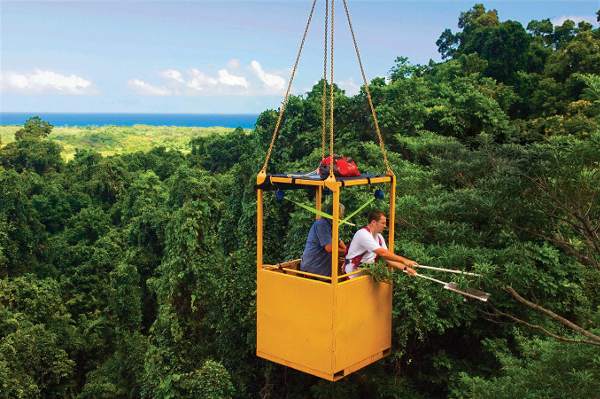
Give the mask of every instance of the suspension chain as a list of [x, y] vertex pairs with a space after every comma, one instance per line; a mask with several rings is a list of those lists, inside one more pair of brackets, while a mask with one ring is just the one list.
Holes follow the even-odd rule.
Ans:
[[378, 138], [381, 151], [383, 156], [384, 164], [388, 173], [393, 174], [393, 172], [387, 158], [387, 154], [385, 148], [382, 135], [380, 129], [376, 112], [373, 103], [368, 83], [362, 62], [361, 57], [356, 38], [352, 24], [347, 2], [347, 0], [343, 0], [346, 15], [354, 46], [358, 61], [362, 76], [369, 105], [373, 119], [375, 128]]
[[297, 54], [295, 62], [293, 67], [284, 98], [280, 110], [278, 118], [264, 163], [261, 169], [261, 173], [266, 173], [267, 166], [276, 140], [288, 100], [292, 85], [305, 41], [315, 9], [316, 1], [318, 0], [313, 0], [311, 8], [300, 45]]
[[[292, 85], [314, 12], [317, 0], [313, 0], [311, 8], [294, 64], [272, 137], [261, 172], [265, 173], [276, 141], [288, 101]], [[388, 160], [382, 135], [362, 61], [350, 15], [347, 0], [343, 0], [344, 8], [363, 80], [368, 102], [370, 109], [387, 173], [393, 175], [393, 172]], [[331, 161], [329, 173], [330, 177], [334, 176], [333, 160], [334, 156], [334, 45], [334, 34], [335, 0], [331, 0], [331, 16], [329, 24], [330, 34], [329, 59], [330, 63], [329, 118], [330, 122], [329, 126], [330, 136], [329, 145]], [[323, 71], [322, 118], [321, 157], [325, 158], [325, 152], [327, 93], [327, 41], [329, 10], [329, 0], [325, 0], [324, 54]]]
[[323, 81], [322, 104], [322, 126], [321, 149], [321, 159], [325, 159], [326, 126], [326, 111], [327, 103], [326, 105], [327, 95], [327, 67], [328, 49], [327, 45], [328, 39], [328, 28], [329, 6], [329, 0], [325, 0], [325, 13], [324, 36], [324, 44], [323, 67]]
[[331, 16], [330, 29], [331, 33], [330, 44], [330, 161], [329, 176], [333, 178], [334, 176], [334, 83], [334, 15], [335, 17], [334, 11], [335, 7], [334, 2], [336, 0], [331, 0]]

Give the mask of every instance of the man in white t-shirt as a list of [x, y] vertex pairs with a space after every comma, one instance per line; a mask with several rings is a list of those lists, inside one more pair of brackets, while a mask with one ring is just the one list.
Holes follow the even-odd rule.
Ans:
[[[388, 250], [385, 240], [381, 234], [387, 226], [387, 220], [385, 214], [381, 211], [371, 211], [368, 217], [368, 225], [362, 228], [356, 232], [349, 246], [345, 259], [345, 272], [350, 273], [357, 270], [360, 264], [367, 263], [365, 264], [374, 263], [377, 257], [383, 258], [391, 266], [406, 272], [412, 276], [416, 275], [416, 271], [412, 268], [418, 263], [414, 261], [393, 253]], [[349, 277], [356, 277], [356, 274]]]

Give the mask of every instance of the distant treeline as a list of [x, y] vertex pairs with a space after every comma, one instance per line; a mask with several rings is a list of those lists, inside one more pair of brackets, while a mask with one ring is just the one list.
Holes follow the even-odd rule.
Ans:
[[[413, 398], [598, 398], [600, 385], [600, 30], [585, 22], [554, 25], [548, 20], [532, 21], [525, 27], [514, 21], [501, 21], [496, 11], [477, 5], [459, 16], [459, 32], [444, 31], [437, 43], [445, 61], [416, 66], [399, 56], [388, 75], [369, 82], [391, 164], [398, 178], [395, 251], [425, 264], [464, 269], [483, 274], [476, 286], [492, 293], [490, 304], [472, 303], [429, 283], [395, 274], [392, 355], [334, 384], [255, 358], [255, 176], [262, 163], [277, 117], [276, 109], [263, 112], [251, 134], [240, 129], [191, 139], [186, 152], [162, 147], [110, 156], [82, 147], [66, 162], [49, 123], [32, 117], [0, 152], [0, 398]], [[291, 96], [268, 171], [314, 170], [321, 157], [321, 81], [303, 96]], [[335, 86], [336, 152], [354, 157], [362, 171], [384, 171], [364, 90], [351, 98]], [[277, 261], [299, 258], [313, 216], [289, 203], [266, 196], [265, 257]], [[355, 209], [371, 195], [367, 190], [349, 190], [343, 199], [347, 209]], [[287, 194], [295, 200], [308, 201], [309, 195], [302, 190]]]
[[[133, 126], [104, 126], [82, 127], [53, 127], [52, 135], [47, 138], [61, 145], [61, 155], [64, 160], [68, 161], [73, 159], [78, 148], [93, 150], [104, 156], [108, 156], [139, 151], [146, 152], [156, 147], [164, 147], [168, 150], [176, 150], [185, 153], [189, 152], [189, 141], [195, 137], [229, 133], [232, 129], [221, 127], [184, 127], [137, 125]], [[17, 126], [0, 126], [0, 147], [14, 141], [14, 134], [21, 128]]]

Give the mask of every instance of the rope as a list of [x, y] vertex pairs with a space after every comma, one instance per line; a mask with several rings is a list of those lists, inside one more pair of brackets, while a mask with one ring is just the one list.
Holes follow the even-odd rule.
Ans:
[[330, 51], [330, 96], [330, 160], [329, 177], [334, 178], [334, 83], [334, 15], [334, 1], [336, 0], [331, 0], [331, 21], [330, 26], [331, 30]]
[[306, 38], [314, 12], [316, 3], [316, 0], [313, 0], [312, 6], [308, 18], [303, 35], [297, 54], [295, 62], [292, 70], [291, 75], [282, 104], [270, 144], [264, 163], [261, 169], [261, 172], [265, 173], [276, 139], [278, 135], [283, 115], [285, 111], [291, 88], [299, 62]]
[[383, 157], [385, 166], [388, 173], [393, 174], [393, 172], [389, 164], [387, 157], [386, 151], [384, 146], [383, 137], [381, 133], [375, 109], [373, 104], [371, 95], [368, 83], [362, 62], [361, 57], [356, 38], [352, 24], [350, 15], [347, 3], [347, 0], [343, 0], [346, 15], [354, 46], [362, 76], [369, 105], [372, 115], [375, 127], [379, 142], [379, 144]]
[[322, 126], [321, 149], [321, 159], [325, 158], [326, 127], [326, 110], [327, 88], [327, 57], [328, 27], [329, 5], [329, 0], [325, 0], [325, 13], [324, 36], [324, 46], [323, 69], [323, 81], [322, 104]]

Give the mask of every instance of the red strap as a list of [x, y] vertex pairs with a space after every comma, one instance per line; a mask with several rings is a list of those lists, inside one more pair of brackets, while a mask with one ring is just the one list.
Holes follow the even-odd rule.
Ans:
[[[351, 263], [353, 264], [355, 268], [359, 266], [364, 256], [368, 251], [364, 251], [364, 252], [359, 255], [358, 255], [351, 259]], [[380, 247], [384, 246], [383, 245], [380, 235], [378, 233], [378, 236], [377, 236]], [[370, 228], [369, 230], [368, 226], [364, 226], [363, 229], [365, 229], [370, 233], [371, 233]], [[351, 241], [350, 242], [347, 247], [346, 251], [348, 251], [350, 247]], [[380, 256], [376, 255], [375, 260], [376, 261], [379, 257]]]

